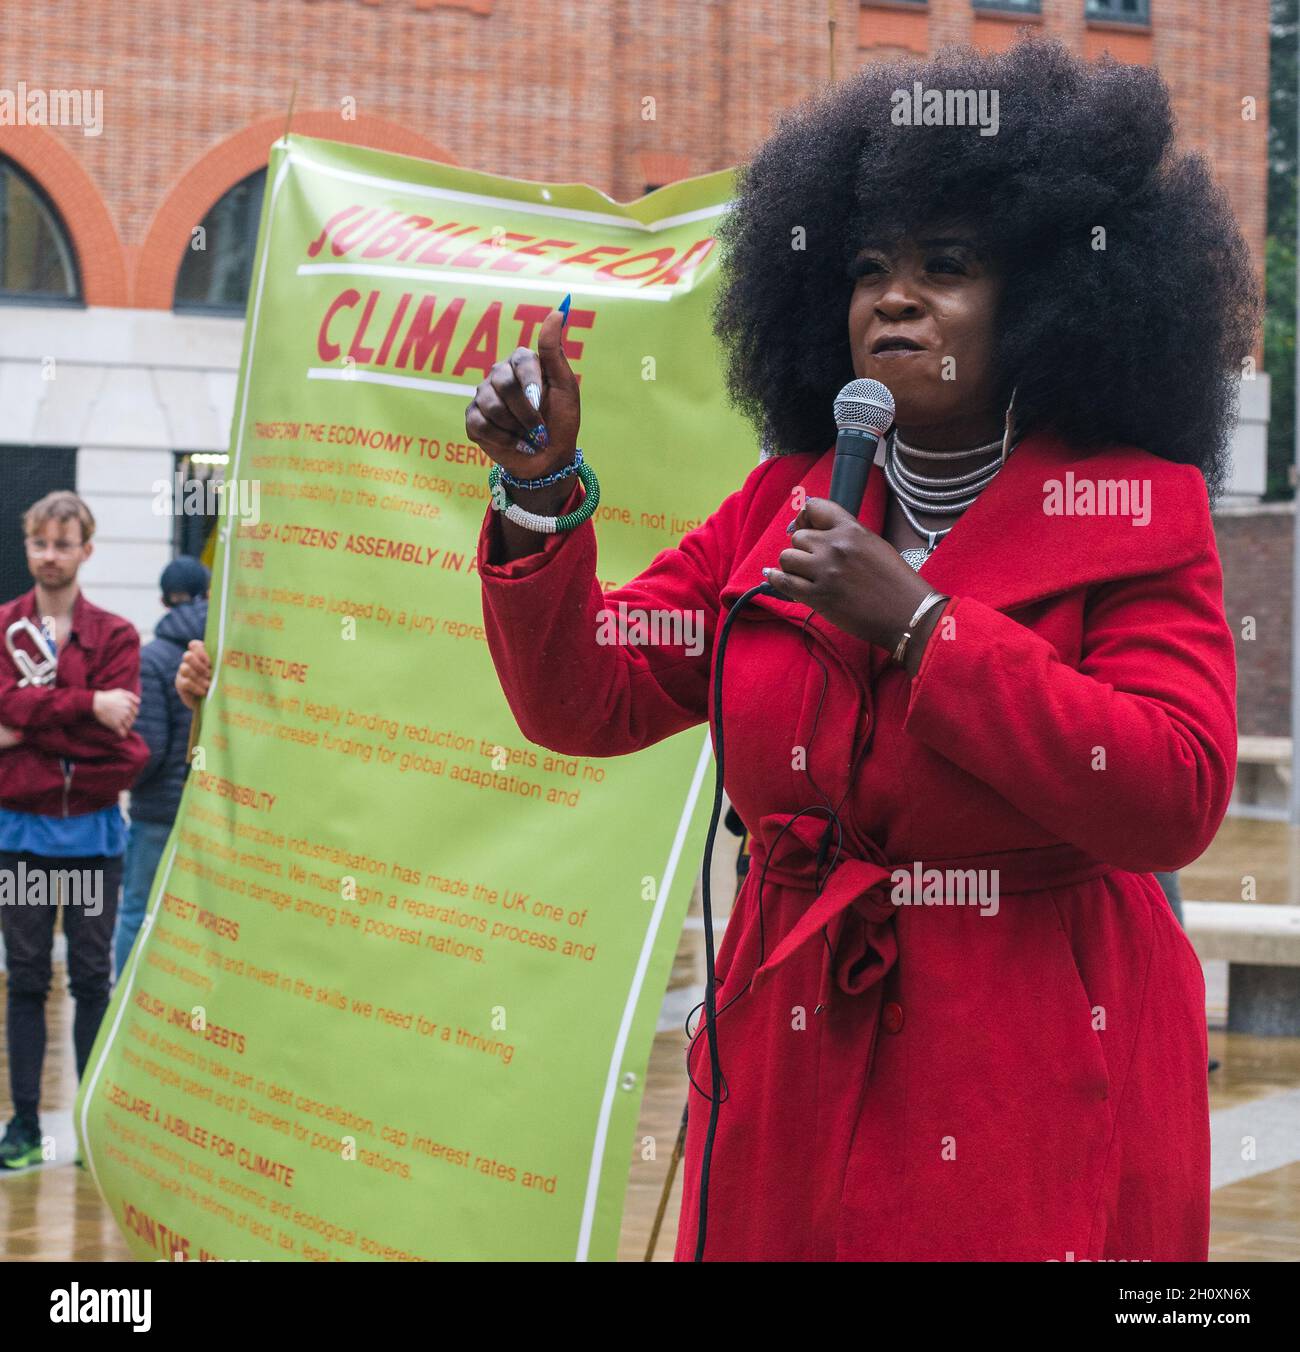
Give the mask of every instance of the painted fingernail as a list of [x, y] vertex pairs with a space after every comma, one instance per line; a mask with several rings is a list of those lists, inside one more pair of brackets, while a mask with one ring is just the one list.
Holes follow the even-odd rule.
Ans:
[[797, 518], [789, 523], [787, 527], [787, 534], [793, 534], [796, 524]]
[[529, 438], [536, 447], [540, 450], [545, 450], [549, 445], [549, 437], [545, 424], [539, 423], [530, 430], [529, 434]]
[[571, 294], [567, 294], [558, 308], [564, 316], [562, 327], [562, 332], [567, 326], [571, 301]]
[[531, 456], [537, 453], [537, 447], [524, 440], [518, 440], [516, 443], [516, 450], [522, 454]]
[[540, 397], [541, 393], [540, 386], [536, 383], [529, 383], [525, 388], [525, 395], [532, 407], [536, 410], [540, 410]]
[[769, 567], [764, 567], [761, 571], [765, 579], [769, 579], [770, 574], [773, 570]]

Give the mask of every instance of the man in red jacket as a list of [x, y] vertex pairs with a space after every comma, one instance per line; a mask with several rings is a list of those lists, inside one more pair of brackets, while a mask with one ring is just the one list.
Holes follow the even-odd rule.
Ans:
[[62, 910], [70, 991], [75, 1000], [74, 1039], [78, 1076], [84, 1072], [110, 993], [111, 949], [125, 841], [125, 826], [118, 800], [148, 759], [148, 747], [132, 729], [139, 705], [139, 637], [131, 623], [87, 602], [77, 583], [78, 569], [92, 552], [93, 516], [78, 495], [66, 491], [49, 494], [28, 509], [23, 520], [33, 590], [0, 607], [0, 629], [8, 649], [0, 652], [0, 916], [8, 974], [7, 1037], [13, 1117], [0, 1144], [0, 1167], [22, 1168], [44, 1159], [38, 1114], [46, 1035], [44, 1006], [49, 987], [56, 908]]

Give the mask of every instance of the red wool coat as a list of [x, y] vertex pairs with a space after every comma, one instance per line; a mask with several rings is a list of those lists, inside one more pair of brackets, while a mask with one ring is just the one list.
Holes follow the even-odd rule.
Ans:
[[[1236, 764], [1235, 663], [1205, 485], [1198, 472], [1126, 446], [1082, 456], [1048, 436], [1027, 437], [922, 568], [921, 576], [951, 597], [914, 680], [879, 649], [812, 615], [805, 647], [806, 607], [769, 596], [749, 603], [730, 631], [724, 667], [726, 789], [753, 837], [753, 860], [718, 954], [718, 1008], [717, 1043], [727, 1086], [713, 1153], [706, 1258], [721, 1260], [1207, 1260], [1209, 1217], [1207, 1046], [1202, 969], [1151, 871], [1179, 869], [1206, 850], [1227, 808]], [[626, 585], [603, 595], [595, 581], [596, 537], [590, 521], [529, 557], [499, 566], [485, 562], [495, 526], [486, 513], [478, 548], [486, 633], [503, 690], [525, 736], [562, 754], [624, 755], [711, 718], [714, 636], [727, 608], [787, 546], [794, 488], [828, 496], [831, 450], [763, 461], [711, 516]], [[705, 651], [597, 644], [597, 610], [617, 606], [704, 611]], [[894, 870], [975, 868], [996, 905], [894, 905]], [[1048, 514], [1048, 488], [1086, 481], [1138, 480], [1150, 516]], [[677, 1258], [692, 1257], [708, 1100], [692, 1089]], [[844, 844], [818, 896], [814, 874], [824, 818], [791, 816], [824, 797], [840, 807]], [[876, 468], [859, 519], [879, 534], [889, 491]], [[709, 1048], [702, 1032], [689, 1056], [696, 1083], [709, 1086]]]

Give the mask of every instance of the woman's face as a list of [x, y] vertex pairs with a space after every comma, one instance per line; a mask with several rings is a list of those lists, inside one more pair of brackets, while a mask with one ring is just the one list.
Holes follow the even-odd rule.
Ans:
[[1001, 429], [1003, 410], [994, 407], [994, 323], [1001, 282], [991, 263], [980, 256], [959, 225], [922, 230], [893, 244], [866, 244], [849, 269], [853, 290], [849, 312], [849, 333], [856, 376], [883, 382], [895, 396], [897, 425], [910, 441], [946, 450], [993, 438]]

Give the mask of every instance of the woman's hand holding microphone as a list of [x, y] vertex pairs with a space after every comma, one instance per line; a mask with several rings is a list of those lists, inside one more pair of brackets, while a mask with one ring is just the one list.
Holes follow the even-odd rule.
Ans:
[[[831, 499], [808, 498], [789, 526], [790, 544], [779, 556], [777, 567], [764, 570], [765, 579], [780, 598], [807, 605], [841, 630], [871, 643], [893, 651], [915, 610], [931, 591], [930, 584], [911, 568], [890, 543], [863, 525]], [[915, 677], [926, 646], [945, 606], [936, 603], [921, 617], [905, 650], [902, 666]]]
[[[580, 421], [579, 385], [561, 345], [565, 315], [558, 308], [547, 315], [540, 326], [536, 351], [521, 346], [506, 360], [496, 363], [481, 383], [466, 411], [466, 435], [509, 473], [520, 479], [541, 478], [573, 462]], [[574, 479], [569, 477], [537, 489], [506, 488], [510, 498], [526, 510], [542, 515], [557, 515], [573, 489]], [[539, 551], [546, 538], [498, 514], [504, 556], [489, 561], [506, 562]]]

